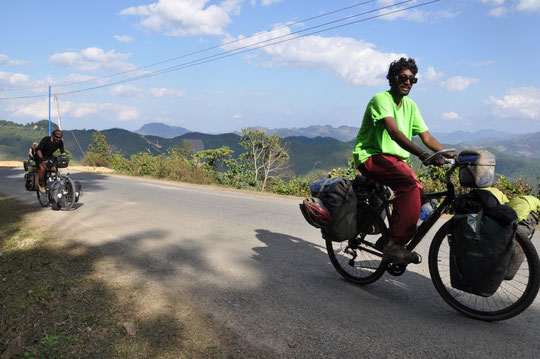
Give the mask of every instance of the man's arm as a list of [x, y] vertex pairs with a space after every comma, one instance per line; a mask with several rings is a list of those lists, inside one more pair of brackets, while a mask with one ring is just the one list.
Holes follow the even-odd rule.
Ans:
[[421, 149], [421, 148], [408, 139], [399, 129], [396, 120], [392, 117], [386, 117], [381, 120], [390, 136], [398, 145], [412, 154], [418, 157], [422, 160], [430, 156], [429, 154]]
[[[444, 149], [444, 147], [428, 132], [430, 131], [426, 131], [424, 132], [419, 134], [419, 136], [423, 143], [430, 149], [434, 152], [436, 152]], [[443, 155], [448, 158], [453, 158], [454, 154], [448, 152]]]

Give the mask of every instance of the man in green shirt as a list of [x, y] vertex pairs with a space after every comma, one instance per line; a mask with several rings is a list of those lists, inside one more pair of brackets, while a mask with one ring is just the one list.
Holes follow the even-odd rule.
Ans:
[[[383, 246], [383, 259], [396, 263], [410, 263], [417, 259], [416, 255], [403, 247], [414, 236], [422, 202], [421, 197], [424, 193], [423, 187], [411, 169], [404, 161], [408, 159], [411, 153], [424, 160], [431, 155], [410, 141], [413, 135], [418, 135], [426, 147], [433, 151], [438, 151], [443, 149], [440, 143], [430, 134], [415, 102], [407, 97], [412, 87], [417, 81], [416, 75], [418, 70], [414, 59], [401, 59], [391, 63], [387, 76], [391, 89], [375, 95], [368, 103], [358, 135], [353, 153], [356, 166], [363, 175], [391, 188], [395, 194], [392, 217], [389, 227], [389, 242]], [[445, 161], [441, 157], [434, 159], [433, 164], [442, 165]], [[446, 156], [452, 157], [451, 153]]]

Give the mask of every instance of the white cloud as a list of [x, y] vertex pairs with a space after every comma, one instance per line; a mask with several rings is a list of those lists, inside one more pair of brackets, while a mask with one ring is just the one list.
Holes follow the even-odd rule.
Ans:
[[[377, 0], [378, 6], [382, 10], [379, 10], [378, 15], [385, 15], [379, 18], [390, 21], [398, 19], [402, 19], [419, 22], [434, 22], [443, 19], [454, 18], [457, 14], [451, 12], [447, 10], [439, 11], [427, 11], [416, 8], [406, 9], [410, 7], [418, 4], [416, 1], [403, 4], [403, 0]], [[399, 3], [402, 3], [395, 6], [393, 5]]]
[[118, 41], [124, 43], [128, 43], [133, 41], [134, 40], [131, 36], [125, 35], [119, 36], [121, 35], [114, 35], [114, 38]]
[[69, 52], [53, 54], [50, 58], [51, 63], [61, 67], [65, 67], [74, 69], [78, 71], [90, 73], [107, 72], [120, 72], [132, 70], [136, 68], [135, 66], [125, 62], [132, 55], [125, 53], [117, 53], [113, 50], [106, 52], [98, 47], [91, 47], [80, 51], [81, 52]]
[[444, 77], [444, 73], [437, 71], [431, 66], [429, 66], [426, 72], [421, 74], [421, 78], [426, 80], [427, 81], [437, 81], [443, 78]]
[[469, 78], [460, 76], [456, 76], [440, 83], [440, 86], [450, 91], [463, 91], [467, 90], [468, 87], [473, 84], [479, 82], [479, 80], [475, 78]]
[[[136, 108], [114, 103], [74, 103], [70, 101], [64, 101], [60, 100], [60, 110], [62, 118], [74, 118], [87, 119], [90, 123], [94, 123], [97, 117], [111, 121], [129, 121], [138, 118], [139, 114]], [[10, 106], [7, 110], [14, 116], [23, 117], [28, 117], [34, 119], [42, 119], [48, 117], [48, 100], [22, 105], [19, 104]], [[52, 107], [52, 116], [57, 116], [56, 106]]]
[[115, 85], [111, 90], [111, 95], [116, 96], [134, 97], [142, 95], [143, 91], [143, 90], [140, 89], [133, 85]]
[[520, 0], [515, 8], [520, 11], [531, 12], [539, 12], [540, 10], [540, 1], [538, 0]]
[[6, 55], [4, 54], [0, 54], [0, 66], [20, 66], [29, 63], [28, 61], [21, 60], [11, 59]]
[[10, 86], [17, 85], [28, 85], [29, 81], [29, 76], [24, 74], [19, 73], [15, 73], [5, 72], [0, 71], [0, 84], [1, 86], [10, 85]]
[[[284, 42], [259, 49], [260, 53], [269, 57], [272, 61], [271, 65], [286, 66], [313, 70], [324, 69], [352, 84], [373, 86], [386, 83], [385, 77], [387, 73], [389, 64], [405, 54], [385, 53], [375, 50], [375, 45], [359, 40], [337, 36], [333, 37], [307, 36], [288, 42]], [[223, 45], [223, 49], [230, 51], [236, 49], [250, 46], [254, 48], [262, 45], [271, 44], [273, 38], [280, 37], [279, 42], [286, 38], [292, 31], [287, 27], [281, 27], [272, 32], [261, 33], [256, 36], [244, 39], [240, 38], [238, 43], [230, 44], [230, 39]], [[262, 64], [266, 65], [265, 60], [260, 60]]]
[[177, 89], [163, 88], [150, 88], [149, 91], [150, 95], [154, 97], [184, 97], [185, 95], [186, 94], [182, 91]]
[[540, 0], [510, 0], [508, 1], [504, 0], [479, 0], [483, 3], [486, 4], [492, 8], [489, 11], [489, 15], [496, 17], [500, 17], [505, 15], [512, 11], [516, 11], [536, 13], [540, 13]]
[[446, 112], [442, 114], [442, 118], [452, 120], [459, 120], [463, 119], [462, 116], [455, 112], [451, 112]]
[[523, 87], [521, 88], [510, 89], [507, 94], [500, 99], [490, 96], [486, 103], [494, 105], [494, 113], [500, 117], [506, 118], [519, 116], [527, 119], [540, 120], [540, 88], [530, 87]]
[[242, 114], [235, 114], [231, 117], [234, 119], [240, 119], [244, 117]]
[[282, 0], [262, 0], [261, 2], [263, 6], [267, 6], [277, 3], [284, 1]]
[[147, 5], [143, 5], [130, 7], [121, 11], [120, 15], [137, 15], [141, 18], [140, 25], [149, 31], [154, 32], [164, 32], [168, 35], [175, 36], [220, 35], [225, 33], [224, 29], [231, 21], [229, 14], [238, 14], [240, 10], [240, 4], [245, 0], [225, 0], [218, 5], [212, 4], [207, 6], [210, 0], [158, 0], [160, 1]]

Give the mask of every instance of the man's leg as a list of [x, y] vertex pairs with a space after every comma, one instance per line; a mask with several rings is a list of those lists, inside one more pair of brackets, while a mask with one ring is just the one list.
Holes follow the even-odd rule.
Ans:
[[391, 188], [395, 194], [395, 198], [393, 204], [392, 219], [390, 223], [390, 238], [397, 243], [404, 245], [411, 239], [414, 234], [419, 216], [421, 204], [421, 196], [424, 192], [423, 187], [416, 177], [413, 171], [402, 161], [392, 156], [383, 155], [373, 156], [360, 166], [361, 174]]
[[47, 161], [44, 161], [37, 164], [37, 170], [39, 177], [39, 188], [40, 192], [45, 193], [45, 179], [46, 165]]

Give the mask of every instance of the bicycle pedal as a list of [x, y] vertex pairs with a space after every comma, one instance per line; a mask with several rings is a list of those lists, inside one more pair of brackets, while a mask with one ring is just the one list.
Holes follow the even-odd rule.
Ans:
[[410, 263], [416, 264], [420, 264], [422, 261], [422, 256], [416, 252], [412, 252], [415, 256], [417, 258]]

